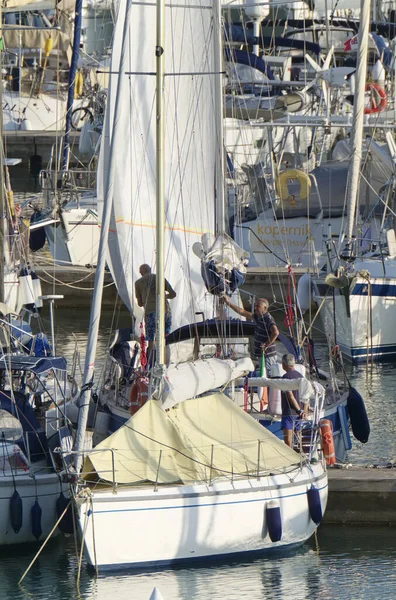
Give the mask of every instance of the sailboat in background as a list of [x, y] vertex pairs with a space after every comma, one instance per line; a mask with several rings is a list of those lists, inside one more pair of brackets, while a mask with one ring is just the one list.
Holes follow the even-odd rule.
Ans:
[[[393, 158], [392, 173], [385, 190], [387, 195], [381, 200], [383, 204], [380, 235], [379, 239], [361, 240], [355, 231], [356, 215], [359, 199], [359, 183], [362, 164], [363, 130], [366, 111], [364, 101], [366, 87], [367, 53], [369, 36], [370, 0], [362, 0], [358, 47], [355, 102], [354, 107], [351, 146], [352, 150], [347, 189], [347, 205], [348, 213], [344, 232], [335, 255], [329, 242], [329, 261], [326, 274], [314, 281], [314, 295], [319, 306], [326, 331], [331, 332], [334, 341], [348, 358], [354, 361], [392, 359], [396, 357], [396, 328], [392, 327], [396, 314], [395, 294], [396, 286], [396, 242], [394, 224], [392, 213], [396, 161], [395, 144], [390, 132], [385, 134]], [[375, 141], [369, 141], [368, 146], [375, 145]], [[328, 293], [328, 285], [333, 292]]]
[[[208, 391], [203, 380], [201, 396], [169, 403], [164, 354], [164, 270], [177, 291], [178, 299], [174, 314], [180, 323], [191, 320], [197, 307], [208, 307], [206, 315], [213, 314], [213, 298], [207, 299], [199, 276], [200, 260], [191, 255], [190, 240], [214, 229], [214, 181], [220, 194], [223, 172], [216, 169], [222, 154], [222, 138], [216, 135], [216, 107], [221, 99], [220, 60], [220, 4], [210, 6], [138, 3], [123, 0], [120, 4], [113, 47], [109, 99], [101, 159], [101, 177], [106, 178], [99, 262], [105, 258], [108, 225], [117, 225], [117, 234], [110, 233], [110, 262], [115, 273], [122, 262], [124, 270], [117, 285], [125, 303], [130, 298], [134, 274], [142, 260], [152, 262], [156, 252], [157, 294], [157, 362], [153, 374], [149, 401], [120, 430], [85, 455], [84, 467], [75, 492], [79, 525], [89, 563], [100, 570], [160, 566], [261, 552], [299, 545], [313, 533], [321, 519], [327, 501], [327, 477], [324, 462], [294, 452], [269, 433], [221, 392]], [[98, 267], [86, 360], [85, 382], [90, 382], [93, 374], [95, 337], [99, 324], [102, 277]], [[77, 471], [81, 466], [89, 400], [89, 388], [83, 396], [76, 442]], [[144, 75], [140, 69], [142, 55], [147, 58]], [[157, 15], [156, 37], [152, 25]]]
[[[46, 345], [44, 338], [33, 335], [29, 323], [23, 320], [20, 310], [24, 305], [27, 313], [36, 310], [31, 273], [27, 272], [26, 253], [27, 237], [18, 225], [18, 210], [13, 204], [3, 153], [2, 136], [0, 142], [0, 316], [0, 467], [0, 546], [36, 541], [49, 534], [68, 505], [68, 485], [62, 481], [62, 474], [53, 452], [56, 446], [66, 448], [71, 439], [71, 433], [68, 428], [67, 407], [67, 380], [66, 361], [61, 357], [50, 356], [50, 347]], [[70, 522], [66, 525], [63, 531], [70, 531]]]

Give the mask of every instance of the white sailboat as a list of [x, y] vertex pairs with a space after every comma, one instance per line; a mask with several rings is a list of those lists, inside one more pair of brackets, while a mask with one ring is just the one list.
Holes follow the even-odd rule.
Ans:
[[[220, 195], [223, 173], [216, 165], [221, 164], [214, 110], [221, 97], [221, 86], [215, 85], [220, 73], [220, 4], [198, 6], [190, 1], [187, 5], [121, 1], [113, 48], [108, 108], [101, 163], [105, 176], [105, 194], [95, 296], [86, 358], [85, 383], [91, 381], [94, 369], [96, 336], [99, 324], [100, 298], [108, 228], [117, 225], [117, 233], [110, 231], [110, 264], [117, 273], [117, 259], [124, 268], [117, 278], [120, 295], [129, 302], [135, 273], [144, 256], [149, 263], [157, 253], [157, 379], [156, 394], [121, 429], [87, 454], [75, 496], [79, 526], [89, 563], [99, 569], [145, 568], [269, 551], [301, 544], [313, 533], [321, 519], [327, 501], [327, 476], [323, 462], [293, 451], [269, 433], [221, 392], [206, 391], [203, 380], [200, 396], [180, 402], [165, 411], [167, 394], [164, 359], [164, 270], [177, 291], [177, 304], [172, 308], [177, 324], [189, 321], [198, 306], [213, 306], [213, 299], [206, 299], [199, 276], [200, 264], [189, 252], [191, 240], [213, 229], [214, 182]], [[81, 406], [76, 445], [78, 471], [81, 463], [89, 398], [88, 388]], [[141, 55], [146, 57], [145, 74], [141, 68]], [[157, 19], [157, 36], [152, 24]], [[163, 91], [167, 108], [163, 111]], [[198, 378], [199, 367], [192, 376]]]
[[[327, 331], [331, 331], [336, 343], [344, 354], [353, 361], [391, 359], [396, 356], [396, 331], [392, 324], [396, 316], [395, 310], [396, 270], [396, 248], [394, 227], [387, 225], [388, 200], [383, 201], [385, 206], [381, 222], [381, 238], [369, 240], [369, 247], [363, 253], [361, 241], [355, 237], [356, 214], [359, 197], [359, 183], [362, 159], [363, 137], [363, 129], [365, 116], [364, 95], [366, 87], [367, 53], [369, 34], [370, 6], [369, 0], [363, 0], [361, 6], [361, 19], [359, 32], [355, 98], [352, 133], [352, 151], [347, 190], [347, 207], [348, 211], [344, 234], [340, 241], [337, 256], [330, 261], [329, 269], [333, 272], [315, 281], [315, 293], [318, 304], [322, 304], [322, 317]], [[388, 144], [391, 150], [395, 147], [391, 134], [387, 133]], [[395, 178], [395, 163], [392, 172], [390, 182]], [[333, 289], [332, 293], [326, 293], [327, 284]]]

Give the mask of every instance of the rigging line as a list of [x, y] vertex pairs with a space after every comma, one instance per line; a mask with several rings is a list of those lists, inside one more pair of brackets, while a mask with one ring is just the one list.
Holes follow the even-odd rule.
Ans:
[[287, 261], [279, 256], [268, 247], [257, 235], [252, 229], [251, 227], [243, 226], [239, 226], [239, 228], [249, 230], [265, 248], [279, 260], [285, 264], [286, 265], [290, 264]]
[[[91, 291], [95, 288], [91, 287], [83, 287], [77, 286], [73, 284], [69, 284], [58, 279], [50, 273], [46, 271], [43, 267], [41, 267], [43, 271], [47, 276], [51, 278], [51, 280], [45, 279], [44, 277], [40, 276], [40, 280], [50, 285], [56, 283], [63, 286], [78, 290], [87, 291]], [[103, 287], [104, 289], [115, 285], [114, 282], [110, 282], [112, 283], [105, 284]]]

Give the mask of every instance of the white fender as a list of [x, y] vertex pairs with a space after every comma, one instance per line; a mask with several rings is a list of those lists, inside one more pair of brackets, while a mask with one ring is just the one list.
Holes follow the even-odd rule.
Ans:
[[312, 300], [311, 285], [311, 277], [309, 273], [305, 273], [299, 278], [297, 286], [297, 295], [298, 305], [303, 313], [310, 308]]
[[22, 273], [19, 277], [19, 290], [21, 303], [22, 305], [33, 304], [35, 303], [35, 295], [34, 297], [32, 278], [30, 274]]

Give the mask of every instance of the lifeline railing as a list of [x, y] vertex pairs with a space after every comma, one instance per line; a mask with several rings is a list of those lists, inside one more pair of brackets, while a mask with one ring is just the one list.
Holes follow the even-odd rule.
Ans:
[[[270, 465], [264, 466], [267, 461], [264, 453], [267, 442], [263, 440], [252, 441], [248, 445], [257, 444], [257, 461], [254, 465], [251, 459], [244, 461], [251, 464], [247, 471], [236, 473], [233, 469], [232, 456], [229, 460], [229, 469], [215, 465], [215, 445], [211, 444], [207, 449], [207, 453], [210, 454], [210, 463], [201, 462], [195, 457], [189, 457], [182, 453], [184, 457], [201, 466], [208, 472], [208, 476], [190, 480], [192, 483], [206, 483], [211, 486], [214, 479], [219, 473], [233, 481], [241, 478], [258, 479], [269, 473], [273, 475], [287, 472], [296, 468], [297, 463], [301, 468], [312, 456], [301, 452], [296, 463], [290, 463], [280, 468]], [[70, 467], [70, 459], [78, 454], [83, 455], [83, 461], [92, 454], [111, 453], [111, 469], [100, 469], [100, 474], [95, 470], [90, 473], [85, 473], [86, 477], [93, 474], [99, 477], [110, 474], [112, 475], [106, 481], [106, 485], [110, 484], [115, 494], [119, 485], [116, 479], [116, 453], [122, 452], [122, 449], [106, 448], [93, 449], [81, 452], [73, 451], [64, 451], [57, 447], [53, 453], [59, 454], [62, 459], [65, 471], [70, 475], [70, 480], [77, 484], [83, 482]], [[153, 483], [154, 491], [158, 491], [160, 470], [164, 455], [162, 448], [157, 453], [156, 464], [153, 468], [157, 474]], [[235, 445], [231, 447], [222, 443], [219, 448], [234, 451], [238, 449]], [[315, 430], [311, 435], [316, 445]], [[128, 485], [137, 484], [141, 482], [131, 482]], [[142, 474], [141, 483], [145, 480]], [[96, 481], [98, 485], [104, 482]], [[88, 478], [84, 483], [89, 483]]]

